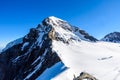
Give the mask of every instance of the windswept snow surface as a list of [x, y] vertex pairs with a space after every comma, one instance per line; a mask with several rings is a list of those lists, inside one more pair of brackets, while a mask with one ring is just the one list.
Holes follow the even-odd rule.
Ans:
[[59, 41], [53, 41], [53, 50], [57, 52], [62, 61], [68, 69], [58, 76], [54, 77], [53, 80], [73, 80], [73, 75], [78, 76], [82, 72], [86, 72], [94, 76], [95, 77], [99, 80], [120, 80], [120, 44], [107, 42], [98, 42], [94, 43], [85, 41], [77, 42], [79, 41], [74, 41], [69, 44], [65, 44]]

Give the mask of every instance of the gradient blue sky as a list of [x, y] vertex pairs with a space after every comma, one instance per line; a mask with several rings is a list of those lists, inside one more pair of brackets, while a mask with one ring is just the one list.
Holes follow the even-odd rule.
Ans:
[[33, 27], [36, 27], [38, 23], [39, 23], [45, 18], [49, 16], [55, 16], [67, 21], [73, 25], [75, 25], [86, 31], [90, 34], [99, 39], [101, 38], [108, 33], [115, 31], [120, 31], [120, 0], [0, 0], [0, 47], [2, 47], [6, 45], [9, 42], [23, 36], [28, 33], [29, 29]]

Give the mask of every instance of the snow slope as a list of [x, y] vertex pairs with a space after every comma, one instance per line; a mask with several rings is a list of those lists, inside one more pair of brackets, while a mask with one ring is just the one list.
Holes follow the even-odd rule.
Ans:
[[101, 42], [93, 43], [84, 41], [78, 42], [74, 42], [68, 45], [61, 43], [63, 42], [54, 41], [53, 44], [53, 49], [57, 52], [59, 56], [62, 60], [66, 67], [67, 66], [69, 68], [66, 72], [61, 74], [61, 75], [54, 78], [53, 80], [64, 80], [66, 79], [62, 79], [62, 74], [66, 75], [67, 78], [70, 78], [65, 80], [73, 80], [73, 75], [79, 76], [78, 75], [82, 72], [86, 72], [93, 75], [95, 77], [100, 80], [120, 80], [120, 44], [111, 43], [107, 42]]
[[53, 66], [52, 67], [45, 70], [43, 74], [36, 79], [37, 80], [50, 80], [54, 77], [61, 73], [67, 69], [62, 62], [59, 62], [57, 63]]

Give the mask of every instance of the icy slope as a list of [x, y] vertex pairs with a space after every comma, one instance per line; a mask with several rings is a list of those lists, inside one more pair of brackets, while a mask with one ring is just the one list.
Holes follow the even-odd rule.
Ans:
[[[93, 43], [84, 41], [78, 42], [74, 42], [68, 45], [61, 43], [63, 42], [53, 41], [53, 49], [57, 52], [59, 56], [62, 60], [63, 62], [69, 69], [53, 79], [54, 80], [65, 80], [65, 77], [67, 78], [66, 80], [73, 80], [73, 75], [77, 76], [82, 72], [86, 72], [92, 75], [98, 79], [99, 80], [120, 80], [120, 44], [116, 44], [107, 42], [101, 42]], [[62, 79], [63, 77], [64, 79]]]
[[[41, 76], [40, 76], [35, 80], [50, 80], [54, 77], [58, 75], [67, 69], [67, 66], [66, 68], [62, 62], [59, 62], [57, 63], [50, 68], [46, 69]], [[63, 77], [62, 79], [64, 80]]]

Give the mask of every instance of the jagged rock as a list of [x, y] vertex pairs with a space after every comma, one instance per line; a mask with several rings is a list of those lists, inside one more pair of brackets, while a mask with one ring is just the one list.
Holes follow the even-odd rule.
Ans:
[[74, 26], [73, 29], [74, 31], [73, 32], [83, 40], [94, 42], [99, 41], [97, 39], [92, 36], [91, 36], [86, 32], [85, 31], [78, 28], [79, 27]]
[[77, 77], [75, 77], [75, 75], [73, 80], [85, 80], [83, 79], [90, 80], [98, 80], [96, 78], [89, 74], [85, 72], [81, 72], [79, 76]]

